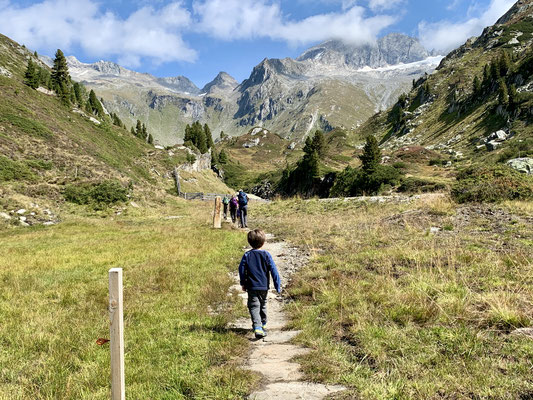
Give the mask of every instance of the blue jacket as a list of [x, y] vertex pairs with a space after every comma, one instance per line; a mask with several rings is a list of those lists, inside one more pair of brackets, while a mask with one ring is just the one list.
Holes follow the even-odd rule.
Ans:
[[281, 292], [281, 280], [273, 259], [270, 253], [264, 250], [254, 249], [245, 253], [243, 256], [239, 266], [240, 285], [248, 290], [268, 290], [270, 283], [270, 275], [272, 275], [274, 286], [278, 293]]

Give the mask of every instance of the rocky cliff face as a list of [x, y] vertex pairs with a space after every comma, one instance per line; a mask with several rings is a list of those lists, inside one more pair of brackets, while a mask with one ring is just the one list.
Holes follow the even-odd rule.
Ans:
[[433, 71], [441, 58], [432, 58], [416, 39], [398, 34], [391, 34], [371, 44], [360, 46], [349, 45], [337, 40], [331, 40], [309, 49], [296, 59], [266, 59], [254, 68], [249, 77], [240, 84], [225, 72], [219, 73], [215, 79], [200, 90], [187, 77], [158, 78], [128, 70], [114, 63], [101, 61], [93, 64], [81, 63], [73, 57], [68, 58], [71, 75], [97, 92], [110, 112], [116, 112], [126, 124], [132, 125], [140, 118], [161, 145], [180, 143], [185, 125], [196, 120], [209, 124], [215, 136], [222, 131], [231, 135], [241, 135], [254, 126], [262, 126], [293, 140], [299, 140], [315, 129], [329, 130], [338, 127], [354, 129], [377, 111], [391, 105], [401, 93], [409, 89], [414, 78]]

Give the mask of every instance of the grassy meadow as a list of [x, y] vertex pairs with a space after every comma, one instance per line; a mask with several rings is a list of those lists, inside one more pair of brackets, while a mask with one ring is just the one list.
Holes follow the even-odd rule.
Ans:
[[442, 196], [429, 196], [408, 204], [372, 204], [364, 202], [300, 200], [280, 201], [265, 205], [254, 216], [254, 223], [295, 244], [310, 249], [312, 256], [311, 263], [299, 272], [287, 290], [292, 302], [288, 305], [293, 327], [304, 331], [296, 340], [314, 350], [300, 359], [309, 380], [331, 383], [342, 383], [350, 389], [338, 398], [356, 399], [528, 399], [533, 397], [533, 339], [509, 334], [516, 328], [532, 326], [533, 320], [533, 236], [531, 203], [507, 203], [499, 206], [477, 205], [459, 206]]
[[246, 351], [248, 342], [240, 335], [226, 329], [226, 323], [243, 312], [240, 300], [227, 295], [231, 280], [227, 271], [236, 270], [246, 237], [235, 229], [211, 230], [211, 204], [172, 200], [156, 208], [128, 208], [122, 215], [103, 218], [80, 209], [76, 214], [64, 215], [62, 223], [52, 227], [8, 228], [0, 230], [1, 255], [0, 260], [0, 399], [108, 399], [110, 395], [110, 366], [109, 345], [97, 346], [96, 338], [109, 338], [108, 317], [108, 270], [116, 266], [124, 269], [126, 395], [131, 399], [238, 399], [244, 396], [255, 382], [254, 375], [240, 369], [240, 358]]

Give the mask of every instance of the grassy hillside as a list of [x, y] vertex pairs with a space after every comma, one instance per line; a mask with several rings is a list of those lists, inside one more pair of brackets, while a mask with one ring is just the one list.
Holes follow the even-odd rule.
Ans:
[[[533, 58], [533, 20], [531, 16], [531, 3], [520, 1], [513, 8], [497, 25], [487, 28], [479, 38], [471, 40], [445, 58], [435, 73], [418, 80], [411, 91], [392, 108], [373, 117], [358, 131], [362, 134], [374, 133], [387, 147], [394, 148], [412, 144], [422, 145], [445, 153], [487, 161], [496, 161], [530, 154], [533, 150], [531, 139], [533, 116], [531, 112], [533, 101], [531, 65]], [[483, 81], [484, 67], [499, 63], [504, 54], [510, 59], [510, 68], [504, 72], [489, 73], [489, 78], [476, 93], [474, 87], [475, 78]], [[484, 138], [501, 128], [512, 136], [495, 151], [489, 152], [484, 145]], [[513, 84], [517, 89], [517, 104], [513, 106], [502, 106], [499, 91], [500, 80], [504, 82], [509, 91]]]
[[530, 373], [533, 345], [531, 338], [510, 334], [517, 328], [530, 327], [533, 322], [531, 277], [533, 264], [532, 208], [530, 203], [513, 202], [498, 206], [459, 206], [445, 197], [432, 195], [411, 203], [391, 204], [342, 201], [278, 201], [261, 207], [254, 219], [258, 225], [309, 251], [312, 256], [311, 263], [303, 268], [287, 290], [293, 328], [303, 330], [296, 340], [314, 350], [300, 359], [308, 379], [328, 383], [341, 383], [350, 390], [337, 398], [347, 399], [526, 399], [533, 393]]
[[[129, 195], [136, 199], [142, 198], [151, 199], [166, 191], [172, 191], [174, 183], [170, 173], [175, 166], [186, 161], [186, 153], [180, 150], [158, 150], [132, 135], [128, 130], [112, 125], [108, 118], [95, 119], [83, 111], [63, 105], [56, 96], [37, 91], [24, 84], [24, 74], [28, 58], [34, 58], [32, 53], [5, 37], [0, 35], [0, 66], [4, 72], [0, 76], [0, 189], [1, 193], [0, 209], [9, 210], [28, 207], [31, 202], [45, 203], [49, 206], [60, 204], [64, 199], [64, 191], [70, 185], [89, 184], [112, 180], [116, 180], [130, 189]], [[229, 189], [210, 172], [200, 174], [190, 189], [196, 191], [228, 191]], [[189, 178], [194, 179], [193, 173]]]

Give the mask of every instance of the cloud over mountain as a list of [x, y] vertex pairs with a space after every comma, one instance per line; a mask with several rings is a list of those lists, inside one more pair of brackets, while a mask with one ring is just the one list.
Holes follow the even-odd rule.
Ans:
[[[486, 26], [494, 24], [499, 17], [509, 10], [516, 0], [491, 0], [490, 5], [477, 16], [472, 16], [466, 20], [461, 22], [441, 21], [434, 23], [430, 23], [423, 21], [418, 25], [420, 41], [427, 48], [442, 51], [448, 51], [461, 45], [470, 37], [479, 35]], [[471, 9], [469, 14], [474, 14], [477, 10]]]

